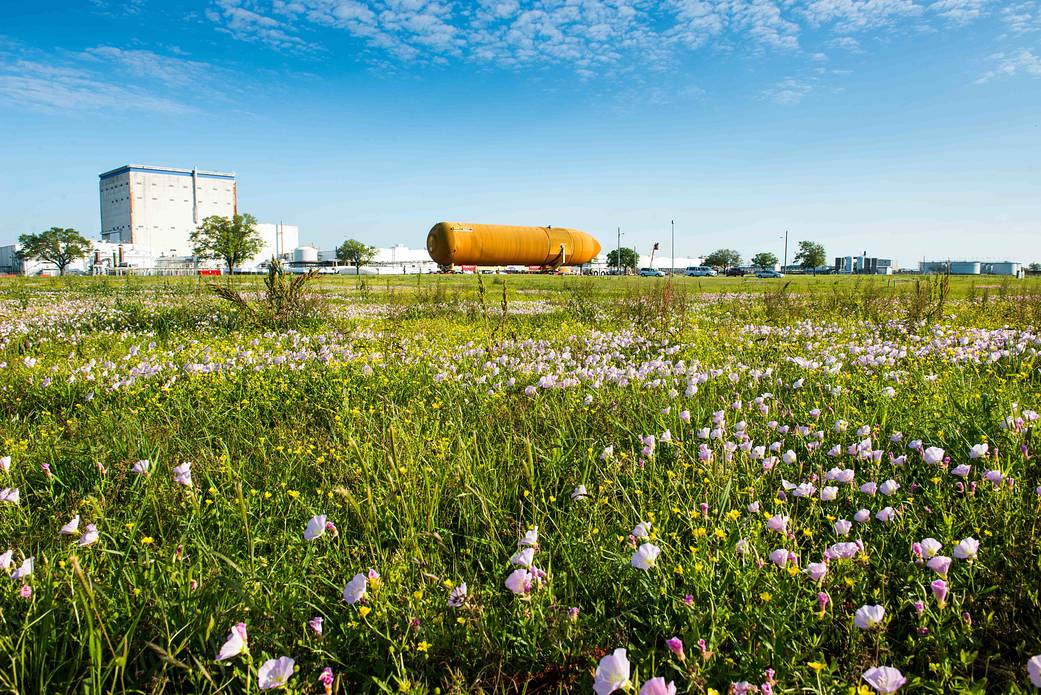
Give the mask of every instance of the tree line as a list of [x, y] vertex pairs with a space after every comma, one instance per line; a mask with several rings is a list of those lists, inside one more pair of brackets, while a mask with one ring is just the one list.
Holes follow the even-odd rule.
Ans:
[[[799, 241], [798, 250], [794, 258], [795, 262], [804, 269], [811, 270], [823, 267], [827, 261], [826, 250], [822, 244], [811, 241]], [[704, 258], [704, 265], [726, 270], [742, 265], [742, 255], [737, 250], [724, 248], [713, 251]], [[635, 271], [639, 262], [639, 256], [633, 248], [623, 248], [610, 251], [607, 255], [608, 267], [617, 267]], [[773, 252], [758, 252], [751, 259], [751, 266], [763, 270], [775, 267], [780, 261]]]
[[[263, 250], [264, 243], [256, 228], [257, 222], [253, 215], [243, 212], [232, 217], [214, 216], [207, 217], [189, 236], [194, 257], [199, 260], [221, 260], [226, 266], [229, 273], [233, 273], [246, 261], [254, 257]], [[53, 265], [61, 276], [71, 264], [88, 256], [91, 249], [91, 242], [74, 228], [53, 227], [45, 231], [20, 235], [18, 257], [21, 261], [36, 260]], [[336, 256], [339, 261], [353, 265], [357, 273], [362, 265], [372, 262], [376, 255], [376, 248], [355, 239], [348, 239], [336, 248]]]

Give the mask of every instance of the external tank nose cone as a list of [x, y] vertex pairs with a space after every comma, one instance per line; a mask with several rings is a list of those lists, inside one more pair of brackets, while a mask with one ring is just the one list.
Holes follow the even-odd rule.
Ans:
[[427, 250], [432, 260], [442, 265], [446, 265], [451, 263], [451, 252], [446, 235], [442, 229], [440, 223], [432, 227], [428, 233], [426, 244]]

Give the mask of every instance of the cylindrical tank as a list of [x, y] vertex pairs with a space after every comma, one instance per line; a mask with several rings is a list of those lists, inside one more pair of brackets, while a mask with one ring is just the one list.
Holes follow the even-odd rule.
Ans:
[[432, 227], [427, 236], [427, 250], [433, 260], [442, 265], [532, 265], [536, 266], [559, 265], [579, 265], [590, 262], [600, 252], [601, 246], [595, 238], [585, 232], [564, 228], [491, 225], [454, 222], [439, 222]]
[[310, 246], [301, 246], [293, 250], [293, 259], [295, 263], [317, 263], [319, 259], [319, 251], [317, 248]]
[[953, 261], [950, 265], [950, 273], [954, 275], [979, 275], [981, 271], [981, 264], [978, 262], [966, 261]]

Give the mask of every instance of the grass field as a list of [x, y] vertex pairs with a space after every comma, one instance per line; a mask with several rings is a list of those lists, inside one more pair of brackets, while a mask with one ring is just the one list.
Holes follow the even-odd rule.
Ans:
[[[1033, 442], [1041, 400], [1041, 282], [935, 278], [649, 279], [472, 276], [320, 279], [313, 284], [311, 309], [284, 321], [251, 319], [195, 279], [0, 279], [0, 464], [0, 563], [12, 577], [0, 592], [0, 687], [13, 692], [245, 692], [273, 686], [292, 692], [606, 692], [613, 690], [695, 693], [1032, 692], [1041, 682], [1041, 473]], [[237, 277], [230, 282], [250, 299], [262, 279]]]

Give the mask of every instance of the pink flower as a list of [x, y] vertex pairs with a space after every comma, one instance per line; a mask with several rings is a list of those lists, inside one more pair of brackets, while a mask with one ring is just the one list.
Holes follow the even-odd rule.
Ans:
[[836, 534], [840, 536], [844, 536], [848, 535], [852, 527], [852, 524], [849, 520], [841, 519], [834, 522], [833, 527]]
[[663, 677], [655, 677], [645, 682], [639, 691], [639, 695], [676, 695], [676, 688], [674, 682], [669, 682], [668, 685]]
[[0, 503], [7, 503], [17, 505], [20, 503], [20, 493], [18, 488], [9, 488], [0, 489]]
[[969, 459], [978, 459], [987, 455], [989, 447], [987, 443], [980, 443], [972, 446], [969, 451]]
[[878, 693], [894, 693], [906, 683], [906, 679], [899, 670], [886, 666], [870, 668], [862, 674], [862, 678]]
[[220, 649], [216, 658], [217, 661], [227, 660], [248, 650], [247, 639], [247, 631], [245, 623], [240, 622], [234, 626], [230, 632], [226, 641]]
[[631, 535], [637, 539], [649, 539], [651, 527], [652, 526], [651, 522], [644, 522], [642, 521], [632, 530]]
[[0, 457], [0, 468], [6, 473], [10, 471], [12, 461], [12, 457], [9, 455]]
[[928, 567], [941, 577], [946, 577], [952, 561], [950, 557], [940, 555], [936, 555], [928, 560], [927, 565]]
[[948, 588], [946, 582], [940, 578], [931, 583], [931, 588], [938, 605], [941, 609], [945, 607], [947, 595], [948, 595]]
[[673, 637], [666, 640], [666, 645], [671, 652], [681, 661], [685, 660], [684, 646], [682, 641], [677, 637]]
[[266, 661], [258, 670], [258, 687], [262, 690], [269, 690], [284, 687], [293, 673], [295, 664], [294, 660], [290, 657], [286, 656], [282, 656], [278, 658]]
[[148, 475], [151, 464], [149, 460], [140, 460], [132, 464], [131, 471], [137, 475], [146, 476]]
[[21, 598], [26, 599], [31, 598], [32, 594], [32, 588], [27, 584], [23, 584], [19, 592]]
[[175, 483], [191, 488], [193, 484], [191, 476], [191, 462], [183, 462], [172, 469]]
[[787, 534], [787, 525], [790, 517], [781, 515], [774, 515], [767, 520], [766, 525], [769, 530], [783, 534]]
[[791, 554], [787, 549], [779, 548], [770, 553], [770, 559], [774, 564], [783, 569], [788, 565], [791, 555]]
[[929, 559], [936, 555], [942, 547], [942, 544], [934, 538], [929, 537], [922, 540], [920, 544], [922, 554], [925, 559]]
[[323, 686], [326, 693], [331, 693], [334, 680], [334, 675], [332, 669], [329, 667], [325, 667], [321, 673], [318, 680]]
[[317, 616], [309, 620], [308, 624], [313, 631], [320, 637], [323, 633], [323, 617]]
[[827, 573], [827, 565], [823, 563], [818, 563], [809, 563], [803, 572], [808, 575], [811, 580], [818, 582], [822, 581]]
[[597, 695], [608, 695], [614, 691], [623, 689], [629, 684], [630, 672], [630, 665], [625, 648], [618, 648], [613, 653], [603, 657], [598, 664], [595, 674], [594, 689]]
[[15, 580], [20, 580], [32, 575], [34, 568], [34, 560], [31, 556], [30, 558], [25, 558], [20, 566], [11, 574], [11, 578]]

